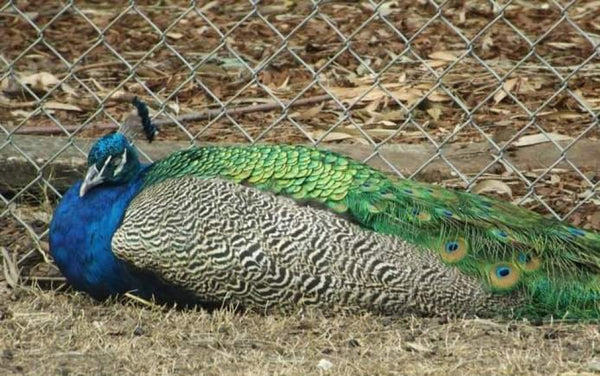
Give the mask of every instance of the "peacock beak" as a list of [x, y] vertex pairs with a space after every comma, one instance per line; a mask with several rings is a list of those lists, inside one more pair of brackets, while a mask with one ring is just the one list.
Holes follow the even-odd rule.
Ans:
[[80, 187], [79, 194], [80, 197], [83, 197], [89, 190], [103, 182], [102, 176], [95, 165], [92, 165], [87, 171], [85, 178]]

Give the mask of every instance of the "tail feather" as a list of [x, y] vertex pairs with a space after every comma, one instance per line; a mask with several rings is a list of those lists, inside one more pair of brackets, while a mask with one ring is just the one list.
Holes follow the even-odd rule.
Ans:
[[[515, 313], [520, 314], [553, 315], [583, 318], [600, 317], [600, 236], [595, 233], [572, 227], [508, 203], [467, 193], [453, 191], [405, 180], [395, 181], [391, 179], [382, 186], [381, 198], [368, 186], [368, 194], [359, 189], [350, 190], [347, 197], [349, 210], [364, 225], [376, 231], [399, 236], [407, 240], [438, 252], [442, 260], [457, 267], [466, 273], [478, 276], [494, 291], [517, 291], [528, 297]], [[383, 211], [369, 212], [363, 203], [365, 199], [374, 207], [385, 207]], [[388, 198], [390, 190], [394, 195], [393, 199]]]

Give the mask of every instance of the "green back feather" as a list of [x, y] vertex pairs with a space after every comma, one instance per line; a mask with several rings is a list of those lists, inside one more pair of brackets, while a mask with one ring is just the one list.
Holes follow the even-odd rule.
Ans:
[[271, 146], [203, 147], [178, 152], [154, 164], [145, 175], [145, 183], [149, 185], [170, 178], [191, 175], [207, 177], [220, 177], [292, 197], [297, 200], [320, 202], [336, 212], [349, 215], [364, 227], [379, 232], [394, 235], [438, 253], [443, 260], [464, 272], [478, 277], [494, 292], [518, 295], [520, 303], [514, 312], [520, 316], [543, 316], [551, 314], [557, 317], [600, 318], [599, 296], [600, 292], [600, 238], [598, 234], [571, 227], [560, 222], [505, 202], [472, 194], [445, 189], [432, 185], [391, 177], [366, 165], [332, 152], [300, 146], [275, 145]]

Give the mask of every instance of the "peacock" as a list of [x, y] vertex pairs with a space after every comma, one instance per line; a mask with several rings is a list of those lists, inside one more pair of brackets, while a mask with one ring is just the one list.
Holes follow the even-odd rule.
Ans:
[[[391, 176], [352, 159], [330, 151], [297, 145], [204, 146], [178, 151], [152, 164], [142, 165], [132, 141], [135, 126], [123, 127], [102, 137], [90, 148], [86, 178], [74, 184], [63, 196], [53, 214], [49, 235], [51, 256], [72, 287], [100, 300], [128, 293], [163, 303], [212, 307], [231, 306], [267, 312], [274, 310], [288, 311], [310, 305], [329, 310], [367, 311], [387, 315], [514, 317], [594, 319], [600, 317], [600, 235], [546, 217], [504, 201]], [[137, 99], [133, 100], [146, 137], [150, 143], [157, 132], [148, 115], [148, 108]]]

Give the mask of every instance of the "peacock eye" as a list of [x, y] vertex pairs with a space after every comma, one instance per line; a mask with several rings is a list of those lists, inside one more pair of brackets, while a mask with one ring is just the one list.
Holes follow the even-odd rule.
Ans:
[[121, 157], [115, 157], [117, 158], [113, 158], [111, 162], [115, 167], [119, 165], [119, 163], [120, 165], [122, 160]]
[[517, 257], [518, 265], [524, 272], [533, 272], [537, 270], [541, 267], [541, 259], [538, 257], [524, 252], [520, 252]]
[[444, 261], [453, 264], [462, 261], [468, 254], [468, 250], [466, 241], [462, 237], [458, 237], [458, 238], [444, 242], [442, 246], [440, 255]]
[[521, 278], [519, 270], [512, 265], [507, 263], [501, 263], [492, 266], [492, 267], [489, 271], [489, 275], [491, 286], [494, 288], [505, 290], [510, 289], [517, 285]]
[[510, 268], [506, 266], [501, 266], [496, 269], [496, 274], [498, 278], [504, 278], [509, 276], [511, 272]]
[[454, 241], [452, 241], [447, 243], [446, 244], [446, 251], [450, 253], [453, 252], [457, 251], [459, 247], [458, 242]]
[[526, 264], [531, 261], [531, 257], [529, 254], [523, 253], [521, 252], [518, 256], [518, 261], [523, 264]]

